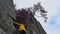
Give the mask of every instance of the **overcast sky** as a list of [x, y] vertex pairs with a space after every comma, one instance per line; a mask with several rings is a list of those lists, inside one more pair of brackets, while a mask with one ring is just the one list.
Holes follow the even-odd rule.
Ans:
[[[27, 8], [33, 6], [33, 4], [35, 4], [39, 2], [40, 1], [42, 6], [43, 6], [46, 11], [48, 11], [48, 22], [46, 23], [41, 22], [43, 23], [41, 23], [44, 29], [47, 33], [48, 34], [60, 34], [60, 14], [59, 16], [60, 12], [60, 0], [14, 0], [14, 4], [16, 4], [16, 7], [17, 9], [22, 8]], [[39, 20], [37, 16], [38, 21], [42, 21], [41, 20], [40, 18]]]

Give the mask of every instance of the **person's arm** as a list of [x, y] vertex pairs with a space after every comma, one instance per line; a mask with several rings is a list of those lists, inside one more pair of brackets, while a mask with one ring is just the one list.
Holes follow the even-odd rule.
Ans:
[[7, 12], [8, 16], [14, 21], [17, 22], [11, 15]]
[[21, 24], [17, 22], [15, 24], [19, 25]]
[[19, 25], [15, 23], [13, 23], [14, 27], [17, 29], [19, 29]]

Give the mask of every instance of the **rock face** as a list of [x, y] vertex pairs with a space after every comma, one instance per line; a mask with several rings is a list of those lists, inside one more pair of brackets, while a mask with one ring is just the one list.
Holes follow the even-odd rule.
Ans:
[[2, 29], [0, 27], [0, 34], [6, 34], [6, 32]]
[[40, 23], [34, 18], [35, 17], [31, 15], [31, 19], [29, 24], [27, 28], [28, 28], [28, 30], [27, 34], [47, 34], [44, 30]]
[[[15, 18], [15, 12], [13, 2], [13, 0], [0, 0], [0, 34], [4, 33], [2, 34], [14, 34], [12, 33], [16, 30], [15, 29], [12, 23], [14, 22], [9, 18], [9, 17], [7, 13], [8, 11], [11, 15], [11, 16]], [[2, 33], [1, 33], [1, 32], [2, 32]]]
[[[17, 34], [16, 30], [13, 25], [12, 23], [14, 22], [11, 20], [11, 17], [10, 19], [7, 13], [8, 11], [10, 15], [15, 18], [15, 8], [14, 10], [13, 0], [0, 0], [0, 34]], [[31, 19], [29, 25], [27, 26], [28, 32], [25, 34], [46, 34], [46, 33], [39, 22], [31, 15]]]

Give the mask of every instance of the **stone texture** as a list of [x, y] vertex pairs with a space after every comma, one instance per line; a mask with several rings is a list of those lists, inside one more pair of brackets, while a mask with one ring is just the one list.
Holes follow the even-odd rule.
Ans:
[[27, 34], [47, 34], [44, 30], [40, 23], [34, 18], [35, 17], [30, 14], [31, 15], [31, 19], [29, 25], [27, 26], [28, 30]]
[[0, 29], [1, 27], [3, 31], [4, 29], [3, 33], [5, 30], [6, 34], [14, 34], [12, 33], [16, 30], [15, 29], [12, 23], [14, 22], [9, 18], [9, 17], [7, 13], [8, 11], [11, 15], [11, 16], [15, 18], [15, 11], [13, 3], [13, 0], [0, 0]]
[[[15, 11], [13, 3], [13, 0], [0, 0], [0, 34], [17, 34], [16, 30], [13, 25], [13, 20], [12, 22], [11, 17], [10, 19], [7, 13], [8, 11], [10, 15], [15, 18]], [[39, 22], [31, 15], [31, 19], [29, 25], [27, 26], [28, 32], [25, 34], [46, 34], [46, 33]]]
[[0, 27], [0, 34], [6, 34], [6, 32], [2, 29]]

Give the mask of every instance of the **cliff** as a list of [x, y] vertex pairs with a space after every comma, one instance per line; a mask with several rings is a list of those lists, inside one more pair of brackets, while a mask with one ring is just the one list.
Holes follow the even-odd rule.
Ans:
[[[13, 25], [13, 21], [11, 19], [8, 15], [7, 13], [8, 11], [10, 15], [14, 18], [15, 18], [15, 9], [13, 4], [13, 0], [0, 0], [0, 34], [17, 34], [16, 30]], [[31, 15], [31, 20], [28, 26], [27, 25], [28, 32], [25, 34], [46, 34], [46, 33], [41, 25], [34, 17], [34, 16]]]
[[11, 34], [15, 33], [15, 31], [14, 33], [15, 29], [12, 23], [14, 22], [9, 18], [9, 17], [7, 13], [8, 11], [11, 15], [11, 16], [15, 18], [15, 11], [13, 3], [13, 0], [0, 0], [0, 34]]
[[28, 28], [28, 30], [27, 34], [47, 34], [44, 30], [42, 26], [35, 18], [35, 17], [30, 14], [31, 16], [31, 20], [27, 28]]

